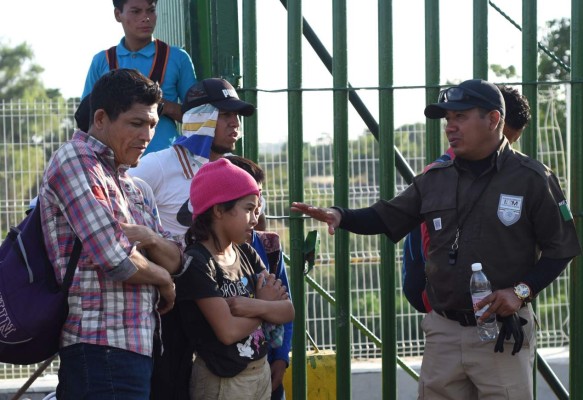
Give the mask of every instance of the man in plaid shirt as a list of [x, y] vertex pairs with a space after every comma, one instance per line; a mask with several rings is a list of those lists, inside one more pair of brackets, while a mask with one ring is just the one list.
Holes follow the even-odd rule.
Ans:
[[158, 105], [161, 100], [161, 91], [158, 85], [135, 70], [120, 69], [109, 72], [97, 81], [91, 94], [91, 117], [88, 132], [76, 131], [71, 139], [53, 154], [45, 172], [39, 194], [39, 202], [47, 252], [59, 278], [63, 276], [76, 236], [83, 243], [83, 249], [69, 294], [69, 313], [61, 337], [59, 380], [57, 394], [58, 400], [88, 398], [111, 399], [145, 399], [149, 397], [153, 339], [159, 312], [164, 313], [173, 307], [175, 296], [172, 274], [178, 272], [182, 264], [182, 249], [158, 223], [149, 206], [144, 203], [143, 195], [126, 172], [129, 167], [136, 164], [152, 138], [158, 119]]

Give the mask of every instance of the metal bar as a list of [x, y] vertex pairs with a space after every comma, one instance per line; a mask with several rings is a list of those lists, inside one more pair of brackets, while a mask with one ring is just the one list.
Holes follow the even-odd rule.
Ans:
[[32, 384], [46, 369], [54, 360], [59, 354], [56, 354], [41, 363], [41, 364], [23, 385], [15, 394], [10, 400], [19, 400], [21, 396], [25, 394]]
[[[529, 101], [531, 113], [531, 120], [522, 137], [521, 150], [536, 160], [538, 157], [538, 85], [530, 82], [537, 82], [538, 55], [537, 46], [537, 0], [523, 0], [522, 5], [523, 31], [522, 29], [522, 58], [523, 80], [527, 83], [522, 86], [523, 93]], [[537, 376], [536, 371], [538, 367], [538, 354], [534, 361], [533, 376], [533, 394], [535, 400], [537, 397]], [[537, 308], [536, 302], [532, 302], [536, 313]]]
[[[350, 399], [352, 394], [351, 383], [351, 327], [349, 317], [351, 310], [349, 247], [349, 233], [344, 230], [338, 230], [335, 235], [335, 285], [338, 297], [336, 304], [336, 390], [338, 399]], [[334, 124], [334, 204], [344, 207], [348, 207], [348, 183], [349, 179], [348, 156], [348, 92], [344, 90], [335, 90], [333, 94]], [[332, 4], [333, 42], [333, 52], [335, 56], [333, 60], [333, 83], [334, 89], [344, 89], [348, 88], [347, 71], [347, 31], [346, 0], [333, 0]]]
[[[537, 45], [539, 49], [545, 53], [563, 69], [568, 72], [572, 71], [571, 70], [570, 66], [567, 65], [549, 49], [538, 41]], [[491, 1], [489, 1], [490, 6], [493, 8], [519, 30], [522, 30], [521, 26], [517, 23], [499, 8], [496, 4]]]
[[474, 25], [473, 40], [473, 77], [488, 80], [488, 0], [474, 0], [473, 7], [473, 21]]
[[[257, 17], [256, 0], [243, 0], [242, 7], [243, 18], [242, 35], [242, 43], [245, 50], [242, 55], [243, 61], [243, 87], [253, 88], [257, 88]], [[245, 135], [243, 139], [243, 155], [251, 160], [258, 161], [258, 120], [259, 106], [254, 115], [249, 117], [244, 118]], [[243, 90], [244, 99], [248, 102], [258, 106], [257, 99], [257, 92], [254, 90]]]
[[[303, 32], [304, 36], [329, 72], [332, 72], [332, 58], [307, 21], [303, 18]], [[379, 125], [362, 101], [356, 92], [350, 90], [349, 95], [349, 100], [364, 122], [375, 138], [378, 140]], [[394, 146], [395, 156], [395, 165], [397, 169], [406, 182], [411, 183], [415, 174], [398, 149]], [[280, 0], [283, 6], [287, 9], [288, 0]], [[350, 83], [348, 86], [351, 87]]]
[[[551, 367], [537, 351], [536, 356], [536, 363], [538, 370], [541, 374], [551, 389], [559, 400], [569, 400], [569, 393], [562, 384], [559, 379], [554, 373]], [[535, 388], [538, 385], [534, 384]]]
[[[380, 240], [381, 259], [380, 270], [380, 283], [382, 296], [380, 297], [381, 309], [381, 335], [384, 345], [382, 349], [382, 398], [397, 400], [397, 383], [396, 379], [397, 369], [394, 361], [397, 357], [396, 317], [395, 304], [396, 281], [395, 268], [395, 246], [385, 235], [381, 235]], [[380, 125], [378, 141], [380, 149], [390, 149], [394, 147], [394, 102], [393, 75], [393, 27], [392, 0], [380, 0], [378, 4], [378, 20], [379, 86], [392, 89], [379, 89], [379, 115]], [[395, 157], [394, 152], [380, 151], [380, 193], [382, 199], [390, 199], [394, 197], [395, 191]]]
[[[440, 34], [439, 11], [439, 2], [432, 0], [425, 0], [425, 59], [426, 83], [428, 87], [426, 89], [426, 103], [429, 104], [437, 101], [439, 92], [440, 76]], [[426, 164], [430, 164], [442, 154], [441, 142], [441, 120], [426, 118], [426, 122], [425, 143], [426, 143], [425, 154]]]
[[186, 25], [191, 33], [191, 37], [189, 42], [192, 49], [193, 58], [198, 78], [214, 76], [213, 73], [212, 26], [211, 17], [212, 19], [212, 7], [211, 2], [214, 0], [201, 0], [194, 3], [190, 2], [190, 6], [189, 19]]
[[[301, 0], [290, 0], [290, 5], [287, 16], [288, 32], [287, 40], [288, 50], [288, 88], [294, 89], [288, 92], [288, 134], [289, 156], [288, 170], [290, 189], [290, 198], [294, 201], [303, 201], [303, 136], [302, 113], [302, 48], [302, 8]], [[291, 216], [290, 225], [291, 259], [291, 289], [295, 310], [294, 329], [292, 337], [292, 349], [306, 349], [306, 307], [305, 294], [303, 242], [304, 219], [296, 213]], [[295, 351], [293, 355], [292, 370], [292, 388], [294, 399], [303, 400], [307, 399], [306, 356], [306, 351]]]
[[[583, 3], [579, 0], [572, 0], [571, 11], [571, 63], [572, 67], [571, 76], [571, 124], [570, 128], [572, 144], [570, 150], [571, 175], [575, 179], [569, 179], [571, 186], [570, 197], [577, 230], [581, 234], [583, 230], [583, 222], [582, 218], [583, 212], [583, 181], [581, 177], [583, 173], [583, 137], [581, 133], [583, 129], [583, 81]], [[570, 317], [570, 354], [569, 375], [571, 398], [576, 399], [583, 399], [583, 369], [579, 368], [579, 363], [583, 358], [583, 343], [577, 339], [583, 332], [583, 316], [578, 312], [583, 306], [583, 292], [581, 288], [583, 281], [581, 257], [577, 257], [571, 262], [570, 273], [570, 308], [571, 312]]]
[[[382, 341], [353, 315], [351, 313], [350, 318], [351, 322], [367, 337], [372, 341], [380, 348], [382, 349]], [[327, 301], [332, 305], [336, 304], [336, 299], [332, 296], [320, 285], [310, 276], [306, 274], [305, 278], [306, 282]], [[415, 380], [418, 381], [420, 376], [410, 367], [405, 363], [403, 359], [398, 356], [396, 358], [399, 366]]]
[[522, 91], [529, 101], [531, 113], [531, 118], [530, 122], [521, 138], [521, 150], [533, 158], [538, 159], [538, 86], [536, 82], [538, 75], [537, 71], [538, 65], [537, 36], [537, 0], [523, 0], [523, 5], [522, 9], [524, 25], [522, 32], [522, 58], [523, 80], [525, 83], [522, 88]]

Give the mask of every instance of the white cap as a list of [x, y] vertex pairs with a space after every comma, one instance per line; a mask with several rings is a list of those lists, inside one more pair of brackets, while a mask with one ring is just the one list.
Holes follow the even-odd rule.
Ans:
[[474, 272], [482, 270], [482, 264], [480, 263], [473, 263], [471, 266], [473, 272]]

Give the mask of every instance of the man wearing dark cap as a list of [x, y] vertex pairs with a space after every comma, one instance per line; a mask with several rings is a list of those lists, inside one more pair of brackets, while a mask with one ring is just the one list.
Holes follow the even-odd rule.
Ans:
[[[426, 280], [425, 269], [428, 248], [430, 243], [426, 224], [422, 223], [407, 235], [403, 244], [402, 271], [402, 279], [403, 293], [411, 305], [419, 311], [425, 313], [431, 310], [425, 289]], [[498, 86], [504, 98], [505, 110], [503, 133], [511, 144], [517, 141], [526, 127], [531, 117], [529, 104], [527, 98], [522, 95], [514, 88], [507, 86]], [[452, 160], [456, 157], [451, 146], [446, 152], [433, 162], [425, 167], [424, 172], [436, 163]]]
[[[292, 203], [292, 211], [304, 213], [326, 223], [332, 235], [337, 227], [361, 234], [385, 234], [396, 243], [421, 222], [427, 223], [430, 240], [426, 267], [428, 300], [432, 309], [424, 318], [422, 324], [426, 339], [419, 386], [419, 399], [463, 399], [496, 398], [529, 399], [533, 397], [532, 373], [536, 334], [530, 300], [559, 276], [570, 260], [581, 252], [572, 217], [556, 177], [546, 166], [512, 149], [502, 133], [504, 123], [505, 105], [499, 89], [489, 82], [473, 79], [441, 91], [437, 103], [426, 106], [425, 115], [429, 118], [446, 118], [445, 133], [456, 158], [435, 165], [416, 177], [410, 186], [391, 200], [382, 200], [365, 209], [320, 208], [301, 203]], [[476, 304], [476, 308], [490, 307], [481, 318], [486, 319], [492, 313], [497, 313], [499, 333], [497, 340], [483, 341], [479, 339], [469, 287], [471, 263], [480, 262], [492, 285], [493, 293]]]
[[234, 150], [236, 142], [241, 136], [239, 116], [251, 116], [256, 109], [253, 105], [239, 99], [236, 91], [230, 83], [223, 79], [209, 78], [199, 82], [188, 90], [183, 105], [183, 113], [182, 134], [170, 148], [144, 155], [137, 166], [129, 170], [130, 175], [141, 178], [150, 185], [153, 191], [162, 225], [166, 230], [170, 231], [174, 238], [181, 241], [192, 221], [192, 213], [189, 200], [190, 182], [200, 167], [208, 161], [213, 161]]

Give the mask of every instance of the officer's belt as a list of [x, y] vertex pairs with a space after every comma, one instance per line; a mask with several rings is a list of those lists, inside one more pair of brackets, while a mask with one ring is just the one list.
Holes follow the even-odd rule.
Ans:
[[476, 326], [476, 319], [473, 311], [443, 310], [445, 311], [436, 311], [436, 313], [448, 319], [458, 322], [462, 326], [466, 327], [467, 326]]
[[[448, 319], [458, 322], [462, 326], [466, 327], [467, 326], [476, 326], [476, 319], [473, 311], [443, 310], [445, 311], [434, 311], [438, 314]], [[496, 321], [502, 321], [501, 317], [498, 315], [496, 315]], [[520, 308], [526, 307], [527, 303], [523, 303]]]

